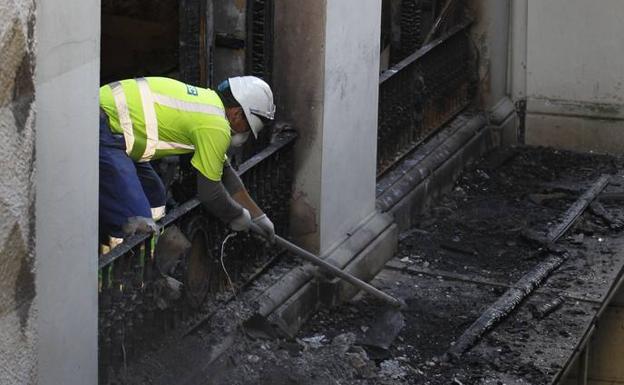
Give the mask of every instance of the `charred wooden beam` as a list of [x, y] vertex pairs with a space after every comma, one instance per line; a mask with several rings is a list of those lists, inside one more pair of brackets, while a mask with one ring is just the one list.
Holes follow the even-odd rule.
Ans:
[[565, 256], [551, 256], [521, 278], [514, 286], [506, 291], [498, 300], [485, 310], [477, 320], [461, 335], [453, 346], [448, 351], [449, 358], [457, 358], [474, 346], [485, 334], [506, 317], [529, 295], [556, 269], [565, 261]]
[[[560, 255], [550, 255], [546, 260], [539, 264], [524, 276], [501, 296], [497, 301], [486, 309], [481, 315], [460, 337], [447, 353], [449, 358], [457, 358], [477, 344], [480, 339], [497, 324], [512, 312], [525, 299], [555, 270], [567, 259], [567, 252]], [[551, 244], [560, 239], [572, 226], [584, 211], [608, 184], [610, 176], [602, 174], [592, 185], [566, 212], [561, 221], [547, 234], [547, 241]]]
[[549, 242], [553, 243], [560, 239], [570, 227], [572, 227], [576, 221], [588, 207], [606, 187], [611, 177], [607, 175], [601, 175], [592, 185], [565, 213], [561, 222], [549, 231], [547, 237]]

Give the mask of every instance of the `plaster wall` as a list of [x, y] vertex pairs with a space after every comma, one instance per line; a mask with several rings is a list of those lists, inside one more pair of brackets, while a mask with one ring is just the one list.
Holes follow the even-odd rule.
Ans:
[[357, 226], [374, 211], [376, 176], [377, 124], [381, 14], [381, 0], [328, 0], [327, 5], [324, 90], [322, 186], [322, 210], [320, 242], [321, 250], [327, 250], [353, 232]]
[[624, 75], [621, 64], [624, 57], [624, 42], [622, 38], [624, 31], [624, 4], [619, 0], [604, 0], [598, 5], [582, 0], [550, 0], [546, 1], [528, 2], [528, 70], [529, 76], [527, 82], [528, 96], [535, 99], [568, 100], [579, 102], [600, 103], [620, 105], [624, 103]]
[[100, 33], [100, 0], [37, 0], [37, 36], [38, 45], [36, 81], [37, 105], [37, 174], [36, 181], [37, 279], [39, 318], [38, 330], [39, 334], [39, 384], [97, 384], [97, 241], [98, 173], [98, 105]]
[[[600, 4], [579, 0], [527, 1], [524, 37], [520, 28], [514, 39], [519, 41], [518, 49], [522, 50], [522, 38], [526, 39], [526, 63], [527, 133], [527, 144], [548, 144], [563, 148], [590, 151], [624, 152], [623, 143], [611, 143], [612, 135], [620, 136], [617, 127], [622, 127], [624, 118], [624, 74], [621, 64], [624, 59], [624, 2], [617, 0], [603, 0]], [[522, 81], [514, 86], [522, 88]], [[522, 89], [513, 93], [521, 95]], [[546, 119], [550, 126], [542, 124]]]
[[0, 166], [0, 246], [0, 383], [9, 385], [16, 384], [33, 384], [37, 382], [37, 307], [35, 303], [35, 221], [34, 217], [35, 203], [35, 110], [34, 106], [35, 96], [34, 80], [35, 50], [34, 34], [35, 24], [35, 5], [33, 0], [0, 0]]

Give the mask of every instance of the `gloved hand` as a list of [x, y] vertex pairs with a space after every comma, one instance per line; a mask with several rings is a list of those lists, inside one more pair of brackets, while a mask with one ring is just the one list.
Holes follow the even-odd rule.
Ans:
[[259, 216], [253, 219], [253, 223], [254, 223], [263, 230], [266, 236], [268, 241], [272, 243], [275, 241], [275, 230], [274, 225], [265, 213]]
[[127, 223], [122, 226], [122, 230], [126, 236], [131, 236], [136, 234], [147, 233], [153, 233], [157, 232], [159, 228], [152, 218], [142, 217], [138, 216], [136, 217], [132, 217], [128, 219]]
[[248, 230], [251, 224], [251, 215], [247, 209], [243, 208], [243, 211], [241, 215], [237, 217], [229, 223], [230, 228], [234, 231], [240, 232]]

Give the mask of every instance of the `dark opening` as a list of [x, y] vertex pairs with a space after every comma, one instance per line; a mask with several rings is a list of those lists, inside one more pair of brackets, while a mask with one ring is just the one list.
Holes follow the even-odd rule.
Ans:
[[103, 84], [111, 81], [142, 76], [164, 76], [176, 78], [180, 77], [179, 58], [179, 41], [180, 17], [178, 0], [102, 0], [101, 70], [101, 80]]

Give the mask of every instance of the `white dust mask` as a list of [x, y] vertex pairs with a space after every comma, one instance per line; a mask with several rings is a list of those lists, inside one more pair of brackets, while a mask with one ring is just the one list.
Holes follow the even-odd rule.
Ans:
[[243, 145], [247, 140], [249, 136], [249, 131], [242, 133], [236, 133], [232, 132], [230, 146], [235, 147], [239, 147]]

